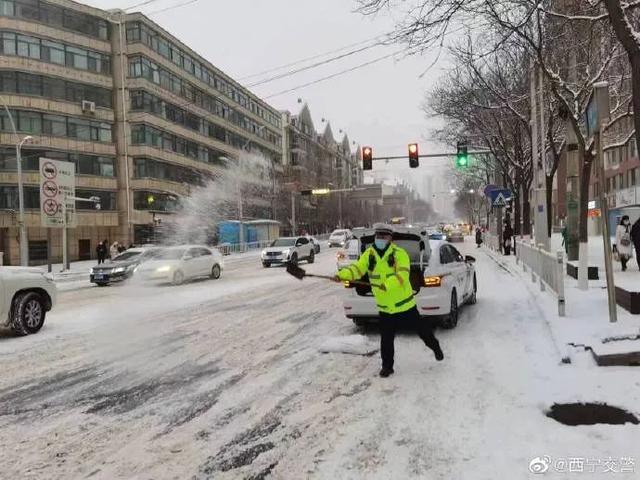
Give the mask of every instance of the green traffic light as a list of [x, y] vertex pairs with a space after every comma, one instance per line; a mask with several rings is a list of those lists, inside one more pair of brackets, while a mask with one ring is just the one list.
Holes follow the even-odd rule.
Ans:
[[466, 156], [461, 156], [463, 155], [456, 157], [456, 166], [459, 168], [464, 168], [468, 166], [468, 157]]

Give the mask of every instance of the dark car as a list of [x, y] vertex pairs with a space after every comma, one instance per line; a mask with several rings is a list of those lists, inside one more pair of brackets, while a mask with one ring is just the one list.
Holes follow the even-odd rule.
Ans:
[[110, 285], [109, 284], [126, 280], [132, 276], [136, 267], [142, 263], [155, 257], [161, 250], [160, 248], [131, 248], [117, 256], [110, 262], [93, 267], [90, 272], [90, 282], [102, 286]]

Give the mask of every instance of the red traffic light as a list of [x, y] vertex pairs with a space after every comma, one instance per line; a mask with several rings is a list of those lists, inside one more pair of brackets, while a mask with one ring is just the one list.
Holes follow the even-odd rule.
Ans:
[[409, 159], [410, 168], [417, 168], [419, 165], [419, 151], [418, 144], [416, 143], [412, 143], [408, 145]]
[[367, 147], [363, 147], [362, 152], [363, 170], [372, 170], [373, 151], [371, 147], [365, 146]]

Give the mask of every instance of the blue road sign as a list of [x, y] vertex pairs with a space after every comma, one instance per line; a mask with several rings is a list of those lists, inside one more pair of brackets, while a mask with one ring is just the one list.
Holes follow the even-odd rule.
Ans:
[[492, 206], [497, 207], [505, 207], [507, 200], [511, 199], [512, 195], [511, 190], [507, 189], [497, 189], [489, 192], [490, 197]]

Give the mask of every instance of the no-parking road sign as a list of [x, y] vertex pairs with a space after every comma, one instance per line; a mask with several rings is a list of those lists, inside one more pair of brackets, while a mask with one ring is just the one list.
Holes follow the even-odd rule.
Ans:
[[72, 228], [76, 226], [75, 201], [65, 199], [75, 197], [75, 164], [70, 162], [65, 162], [44, 158], [40, 158], [40, 195], [41, 223], [42, 227], [61, 228], [65, 225], [63, 214], [64, 211], [63, 204], [66, 200], [67, 227]]

